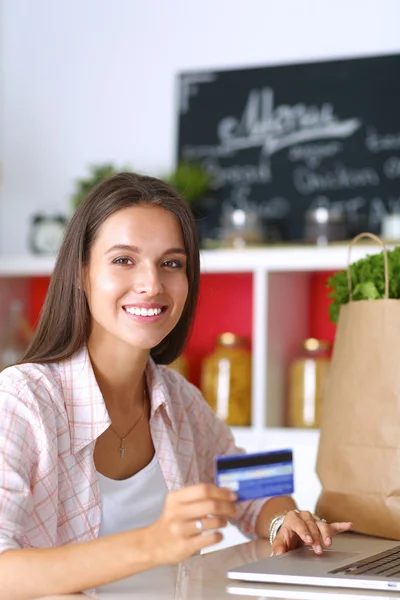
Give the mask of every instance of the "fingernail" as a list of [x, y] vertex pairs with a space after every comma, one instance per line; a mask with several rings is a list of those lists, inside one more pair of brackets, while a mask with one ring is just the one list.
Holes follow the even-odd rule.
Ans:
[[279, 556], [279, 555], [283, 554], [282, 550], [278, 550], [275, 552], [275, 556]]
[[237, 497], [237, 493], [233, 492], [230, 492], [230, 499], [232, 500], [236, 500], [238, 496]]
[[318, 545], [315, 547], [316, 552], [318, 553], [322, 553], [322, 547]]
[[306, 536], [305, 541], [308, 543], [312, 543], [313, 541], [312, 537], [310, 536]]
[[326, 537], [325, 540], [325, 544], [327, 545], [331, 545], [332, 541], [330, 537]]
[[274, 552], [272, 551], [270, 555], [270, 557], [273, 557], [274, 556]]

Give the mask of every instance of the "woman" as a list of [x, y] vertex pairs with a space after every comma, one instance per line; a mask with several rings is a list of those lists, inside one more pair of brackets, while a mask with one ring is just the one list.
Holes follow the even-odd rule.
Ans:
[[322, 544], [330, 545], [332, 534], [349, 528], [350, 524], [327, 524], [314, 518], [309, 512], [297, 512], [293, 499], [286, 497], [235, 504], [236, 494], [213, 485], [213, 457], [237, 452], [230, 431], [212, 412], [197, 389], [167, 367], [183, 350], [193, 319], [199, 289], [199, 253], [195, 225], [184, 200], [166, 183], [149, 177], [123, 173], [99, 184], [80, 205], [67, 228], [38, 326], [31, 345], [19, 364], [4, 370], [0, 376], [0, 552], [0, 577], [4, 597], [28, 598], [57, 593], [69, 593], [95, 587], [160, 565], [176, 563], [222, 539], [218, 530], [232, 520], [246, 533], [267, 537], [273, 520], [274, 545], [277, 554], [303, 543], [311, 544], [316, 552], [322, 552]]

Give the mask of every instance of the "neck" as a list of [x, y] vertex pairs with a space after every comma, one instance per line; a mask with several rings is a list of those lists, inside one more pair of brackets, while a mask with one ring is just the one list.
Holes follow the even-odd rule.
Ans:
[[143, 405], [143, 397], [145, 386], [145, 370], [149, 355], [149, 352], [126, 352], [126, 347], [124, 352], [119, 353], [116, 347], [111, 355], [99, 344], [91, 344], [89, 339], [88, 350], [95, 376], [108, 409], [112, 409], [124, 412], [133, 408]]

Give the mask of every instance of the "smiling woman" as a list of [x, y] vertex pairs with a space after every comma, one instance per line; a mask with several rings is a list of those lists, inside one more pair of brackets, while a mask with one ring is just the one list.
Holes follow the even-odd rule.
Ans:
[[214, 460], [217, 455], [239, 453], [228, 426], [217, 418], [196, 388], [167, 366], [182, 353], [192, 324], [199, 288], [199, 252], [196, 229], [189, 207], [168, 184], [153, 178], [123, 172], [99, 184], [79, 205], [66, 231], [36, 333], [22, 361], [0, 373], [0, 581], [0, 598], [28, 598], [86, 590], [161, 565], [176, 563], [223, 539], [219, 530], [232, 520], [246, 533], [269, 536], [269, 523], [277, 512], [288, 511], [274, 549], [281, 553], [302, 542], [310, 543], [318, 553], [323, 539], [329, 546], [331, 534], [349, 525], [317, 523], [308, 512], [297, 513], [292, 498], [284, 497], [235, 503], [237, 494], [214, 485]]
[[186, 272], [187, 257], [181, 227], [176, 217], [157, 205], [140, 205], [119, 210], [106, 220], [92, 245], [90, 262], [83, 268], [82, 287], [86, 296], [91, 316], [91, 329], [88, 346], [93, 359], [97, 348], [107, 348], [118, 361], [137, 361], [143, 353], [146, 363], [148, 352], [159, 345], [176, 326], [183, 312], [188, 295], [188, 280]]
[[[158, 244], [157, 250], [162, 249], [164, 261], [175, 260], [184, 266], [189, 293], [178, 325], [159, 346], [152, 348], [151, 355], [160, 364], [170, 364], [182, 350], [192, 323], [197, 302], [200, 275], [199, 252], [196, 229], [191, 212], [182, 198], [167, 184], [158, 179], [126, 173], [122, 173], [96, 186], [79, 206], [70, 222], [57, 260], [40, 322], [34, 339], [24, 359], [33, 362], [51, 362], [69, 357], [87, 341], [90, 329], [90, 313], [83, 285], [85, 275], [88, 271], [92, 252], [98, 262], [99, 244], [102, 244], [103, 263], [115, 261], [115, 268], [129, 268], [141, 255], [139, 244], [136, 236], [140, 231], [150, 245], [157, 244], [159, 234], [163, 227], [157, 224], [159, 219], [173, 231], [173, 236], [163, 248]], [[130, 219], [133, 209], [137, 218]], [[171, 250], [173, 255], [164, 254]], [[95, 267], [100, 269], [97, 261]]]

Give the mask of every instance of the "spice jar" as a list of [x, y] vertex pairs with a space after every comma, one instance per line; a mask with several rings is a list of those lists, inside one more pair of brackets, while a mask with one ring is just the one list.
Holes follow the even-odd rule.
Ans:
[[314, 428], [320, 426], [320, 410], [329, 372], [331, 344], [324, 340], [318, 340], [314, 338], [309, 338], [303, 341], [302, 354], [291, 363], [289, 373], [289, 395], [288, 418], [288, 426], [302, 428]]
[[258, 245], [263, 243], [264, 239], [261, 220], [255, 209], [249, 206], [247, 210], [232, 207], [228, 204], [223, 207], [221, 218], [220, 239], [224, 246], [240, 248], [250, 245]]
[[330, 206], [329, 200], [324, 197], [318, 197], [305, 213], [305, 238], [307, 242], [314, 243], [318, 245], [325, 245], [332, 241], [345, 240], [347, 236], [346, 220], [343, 211], [335, 207]]
[[248, 426], [251, 422], [251, 355], [247, 348], [247, 339], [229, 332], [218, 335], [214, 351], [203, 360], [201, 372], [201, 390], [205, 398], [218, 417], [231, 426]]

